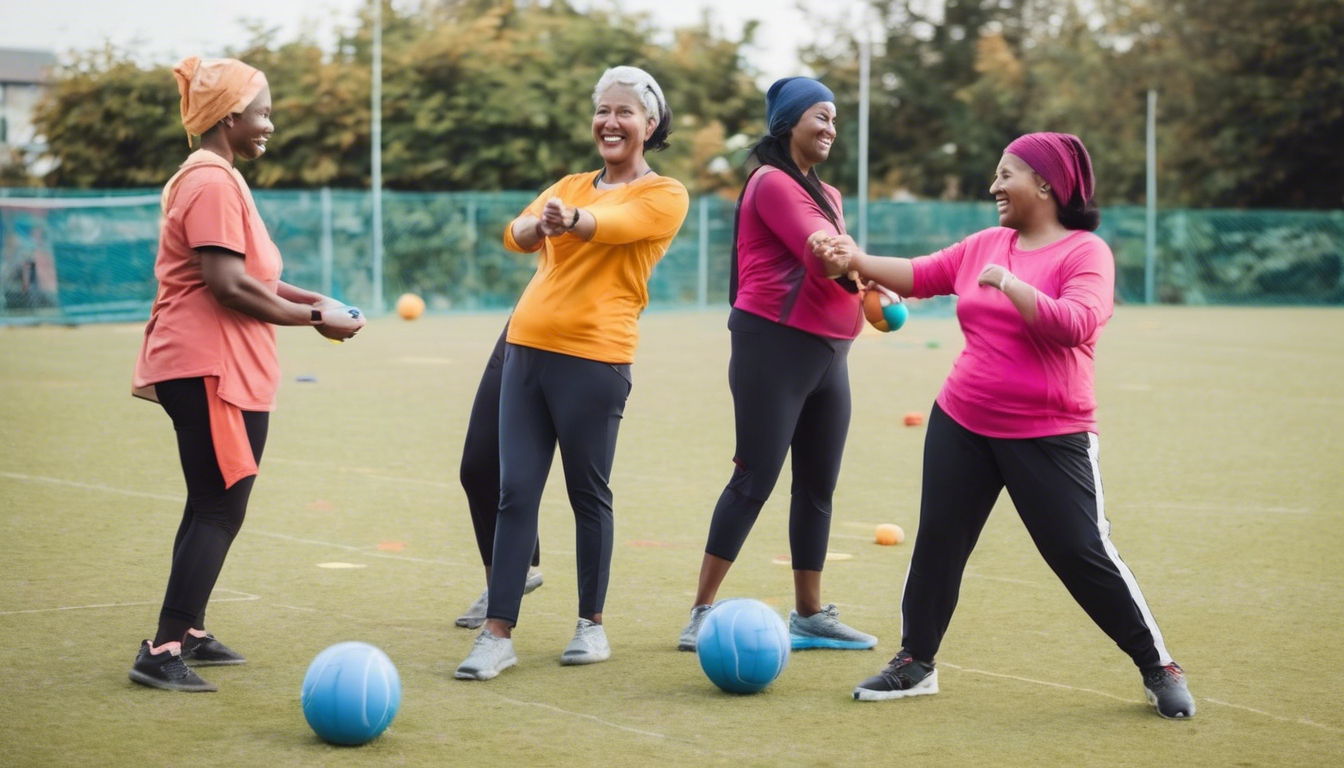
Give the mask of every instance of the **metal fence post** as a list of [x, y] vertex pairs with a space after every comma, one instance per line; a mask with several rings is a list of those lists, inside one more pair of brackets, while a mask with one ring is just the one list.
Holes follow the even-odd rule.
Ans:
[[697, 280], [697, 306], [703, 308], [707, 306], [708, 257], [708, 239], [709, 217], [708, 207], [709, 201], [708, 196], [702, 194], [699, 199], [698, 263]]
[[319, 238], [319, 246], [321, 270], [321, 282], [323, 294], [330, 297], [333, 293], [333, 222], [331, 188], [323, 187], [320, 191], [321, 231]]

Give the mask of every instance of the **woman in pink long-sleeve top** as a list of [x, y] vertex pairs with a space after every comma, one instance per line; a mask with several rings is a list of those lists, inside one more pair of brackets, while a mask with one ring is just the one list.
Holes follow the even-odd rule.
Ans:
[[871, 649], [877, 640], [840, 622], [834, 605], [821, 605], [820, 580], [828, 544], [832, 502], [851, 413], [847, 353], [863, 322], [856, 284], [813, 254], [811, 242], [845, 232], [839, 192], [818, 179], [815, 167], [826, 159], [836, 135], [834, 96], [823, 84], [808, 78], [787, 78], [774, 83], [767, 93], [768, 134], [752, 151], [760, 166], [750, 175], [738, 204], [730, 288], [733, 309], [729, 319], [732, 353], [728, 376], [734, 401], [736, 433], [734, 471], [714, 510], [690, 619], [677, 642], [680, 650], [695, 651], [698, 630], [781, 472], [786, 455], [792, 450], [792, 479], [789, 529], [796, 598], [789, 625], [793, 648]]
[[838, 269], [852, 270], [907, 297], [957, 294], [957, 316], [967, 342], [935, 403], [926, 434], [920, 524], [902, 601], [902, 649], [883, 671], [856, 686], [853, 698], [868, 701], [938, 693], [934, 658], [954, 611], [965, 564], [1001, 491], [1006, 487], [1037, 548], [1085, 611], [1139, 666], [1148, 700], [1164, 718], [1189, 718], [1196, 710], [1181, 668], [1174, 663], [1135, 579], [1109, 539], [1100, 472], [1093, 382], [1095, 346], [1112, 310], [1114, 264], [1110, 248], [1093, 233], [1099, 222], [1090, 157], [1077, 136], [1040, 133], [1024, 135], [1007, 146], [990, 189], [997, 202], [1000, 226], [979, 232], [940, 252], [911, 260], [869, 256], [844, 237], [816, 243], [816, 252]]

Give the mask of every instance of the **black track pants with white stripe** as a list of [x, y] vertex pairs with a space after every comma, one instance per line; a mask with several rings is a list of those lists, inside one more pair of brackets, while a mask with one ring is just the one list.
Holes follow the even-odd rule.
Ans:
[[902, 599], [903, 647], [917, 659], [933, 660], [954, 612], [966, 562], [1001, 491], [1006, 487], [1022, 521], [1045, 560], [1087, 614], [1140, 667], [1171, 663], [1159, 630], [1134, 577], [1109, 539], [1110, 524], [1105, 517], [1096, 434], [1082, 433], [1030, 439], [989, 438], [964, 429], [935, 404], [926, 434], [920, 523]]

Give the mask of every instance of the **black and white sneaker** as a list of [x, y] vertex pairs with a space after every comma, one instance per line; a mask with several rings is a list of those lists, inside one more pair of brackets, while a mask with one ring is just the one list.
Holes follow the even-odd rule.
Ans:
[[180, 649], [176, 646], [165, 648], [156, 654], [151, 652], [152, 646], [150, 640], [145, 639], [129, 674], [131, 681], [147, 686], [166, 690], [192, 692], [216, 692], [218, 688], [202, 679], [182, 661]]
[[1174, 662], [1164, 666], [1150, 667], [1142, 670], [1143, 683], [1147, 701], [1154, 706], [1161, 717], [1169, 719], [1187, 719], [1195, 716], [1196, 706], [1193, 696], [1189, 692], [1183, 669]]
[[935, 694], [939, 692], [937, 671], [934, 664], [915, 660], [907, 651], [901, 651], [891, 661], [887, 667], [876, 675], [861, 682], [853, 691], [853, 698], [860, 701], [876, 701], [923, 695]]
[[213, 635], [208, 633], [202, 637], [197, 637], [188, 633], [182, 641], [182, 660], [191, 666], [207, 666], [240, 665], [246, 663], [246, 658], [219, 642]]

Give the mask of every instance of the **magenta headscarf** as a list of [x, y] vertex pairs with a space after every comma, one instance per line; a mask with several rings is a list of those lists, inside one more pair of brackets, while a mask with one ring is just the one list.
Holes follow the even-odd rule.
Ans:
[[1084, 203], [1092, 200], [1094, 192], [1094, 178], [1090, 156], [1079, 138], [1070, 134], [1041, 132], [1023, 135], [1009, 144], [1004, 151], [1020, 158], [1048, 183], [1056, 200], [1061, 207], [1067, 207], [1076, 192], [1080, 192]]

